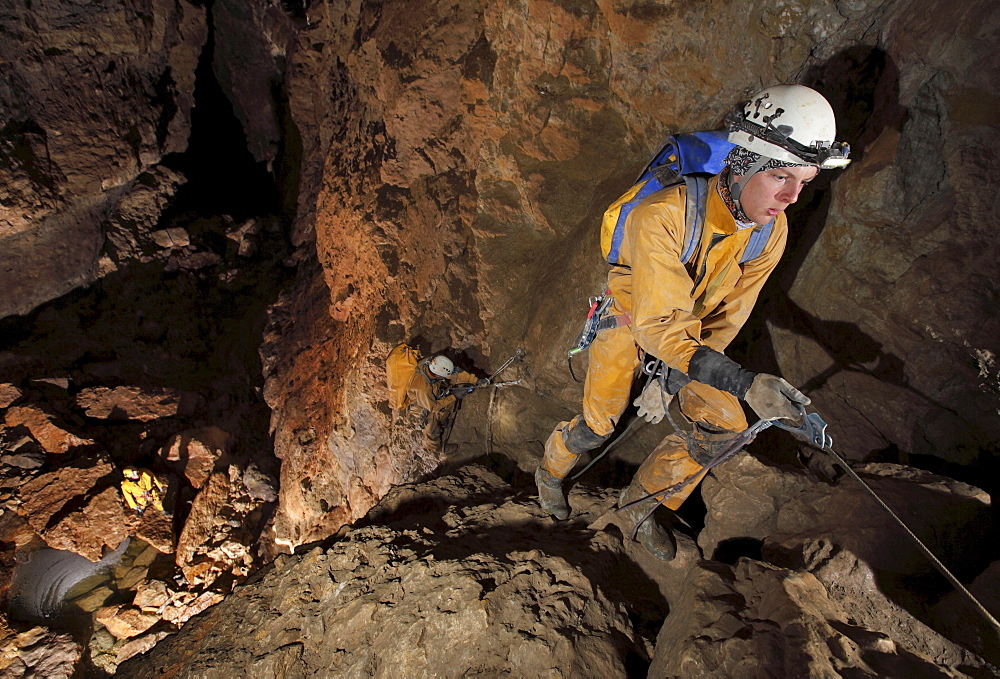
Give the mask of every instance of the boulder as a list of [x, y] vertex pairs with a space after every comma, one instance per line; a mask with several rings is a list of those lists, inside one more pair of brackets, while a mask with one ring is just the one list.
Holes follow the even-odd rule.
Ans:
[[178, 389], [158, 387], [122, 386], [113, 388], [103, 387], [84, 388], [76, 397], [75, 402], [89, 417], [113, 420], [135, 420], [144, 422], [179, 415], [191, 415], [201, 397]]
[[6, 408], [17, 402], [21, 398], [23, 397], [23, 393], [16, 385], [9, 383], [0, 383], [0, 408]]
[[160, 459], [165, 462], [166, 466], [187, 479], [193, 488], [198, 489], [202, 487], [213, 471], [218, 460], [230, 451], [232, 440], [231, 434], [216, 426], [210, 426], [185, 431], [173, 436], [159, 451]]
[[742, 557], [735, 567], [704, 560], [694, 569], [672, 603], [672, 611], [658, 635], [655, 654], [648, 676], [663, 677], [692, 677], [847, 676], [863, 677], [904, 676], [937, 676], [942, 672], [936, 662], [898, 647], [891, 637], [878, 627], [866, 628], [851, 620], [838, 603], [829, 597], [823, 585], [811, 574], [780, 568]]
[[[103, 546], [117, 547], [120, 540], [114, 538], [125, 530], [126, 517], [115, 488], [107, 485], [113, 472], [112, 465], [101, 457], [78, 462], [79, 466], [66, 467], [35, 477], [20, 487], [17, 492], [21, 500], [19, 511], [36, 531], [52, 546], [79, 552], [92, 560], [100, 559]], [[88, 517], [87, 512], [95, 518], [92, 522]]]
[[[698, 541], [705, 555], [711, 558], [726, 541], [753, 539], [773, 544], [786, 544], [800, 536], [802, 540], [824, 541], [858, 555], [875, 569], [895, 573], [930, 573], [933, 567], [894, 520], [851, 477], [841, 476], [835, 485], [825, 484], [801, 470], [769, 464], [746, 452], [720, 466], [702, 483], [702, 494], [709, 511]], [[970, 485], [910, 467], [886, 463], [854, 466], [861, 477], [932, 551], [948, 563], [957, 561], [961, 554], [974, 553], [991, 528], [991, 506], [989, 494]]]
[[19, 633], [12, 632], [4, 622], [0, 627], [0, 675], [7, 677], [44, 677], [54, 679], [68, 679], [75, 675], [77, 664], [83, 652], [82, 646], [74, 640], [70, 633], [53, 631], [43, 627], [34, 627]]
[[5, 414], [5, 423], [7, 427], [23, 426], [30, 430], [32, 436], [47, 453], [54, 454], [63, 454], [74, 448], [95, 445], [93, 440], [80, 437], [63, 428], [62, 424], [57, 424], [59, 418], [43, 406], [35, 404], [10, 407]]
[[[897, 523], [850, 476], [841, 476], [835, 484], [820, 482], [803, 471], [767, 464], [745, 452], [718, 468], [703, 482], [702, 494], [709, 511], [699, 542], [706, 556], [719, 558], [735, 549], [754, 550], [771, 564], [813, 574], [853, 623], [889, 635], [898, 647], [944, 667], [983, 664], [973, 655], [986, 653], [983, 645], [960, 646], [957, 642], [969, 643], [963, 636], [942, 636], [942, 625], [927, 625], [926, 599], [942, 589], [935, 568]], [[991, 530], [990, 496], [975, 487], [924, 471], [895, 464], [854, 465], [858, 474], [941, 560], [962, 575], [983, 568], [990, 554], [981, 549]]]
[[[65, 507], [59, 511], [56, 520], [51, 519], [39, 532], [50, 546], [75, 552], [93, 561], [100, 560], [106, 549], [114, 549], [130, 535], [131, 512], [126, 511], [117, 487], [107, 487], [94, 495], [92, 491], [85, 491], [71, 499], [70, 503], [83, 502], [79, 510], [66, 512]], [[37, 520], [32, 516], [33, 525], [38, 526]]]
[[117, 639], [127, 639], [138, 636], [160, 621], [160, 616], [155, 613], [145, 612], [134, 606], [115, 605], [106, 607], [95, 612], [95, 619], [102, 624]]

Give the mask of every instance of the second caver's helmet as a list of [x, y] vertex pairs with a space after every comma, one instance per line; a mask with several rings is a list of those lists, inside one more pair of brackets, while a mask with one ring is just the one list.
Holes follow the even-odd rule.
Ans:
[[453, 362], [449, 358], [439, 355], [432, 358], [428, 365], [431, 372], [440, 377], [449, 377], [455, 373], [455, 367]]

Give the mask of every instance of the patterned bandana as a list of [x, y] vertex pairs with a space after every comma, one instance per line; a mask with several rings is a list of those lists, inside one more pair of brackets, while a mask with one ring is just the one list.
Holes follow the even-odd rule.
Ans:
[[[760, 159], [761, 155], [746, 149], [740, 146], [734, 146], [726, 157], [724, 162], [732, 168], [733, 173], [742, 176], [746, 174], [756, 162]], [[772, 159], [765, 163], [759, 171], [763, 171], [785, 167], [802, 166], [799, 164]]]
[[739, 203], [732, 198], [730, 187], [731, 167], [726, 167], [722, 172], [719, 179], [717, 187], [720, 196], [736, 221], [739, 228], [745, 228], [745, 224], [753, 222], [747, 217]]

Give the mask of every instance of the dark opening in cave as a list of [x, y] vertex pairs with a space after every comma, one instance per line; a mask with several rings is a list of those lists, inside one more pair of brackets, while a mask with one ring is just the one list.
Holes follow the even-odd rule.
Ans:
[[208, 37], [196, 70], [195, 103], [192, 113], [192, 128], [187, 150], [183, 153], [167, 155], [161, 163], [184, 174], [189, 182], [180, 189], [172, 205], [163, 215], [163, 221], [167, 221], [186, 211], [202, 214], [228, 214], [238, 221], [260, 214], [277, 214], [280, 209], [279, 190], [265, 163], [257, 163], [249, 151], [245, 134], [233, 110], [233, 106], [223, 92], [213, 69], [215, 50], [215, 32], [212, 20], [212, 3], [208, 3], [209, 21]]

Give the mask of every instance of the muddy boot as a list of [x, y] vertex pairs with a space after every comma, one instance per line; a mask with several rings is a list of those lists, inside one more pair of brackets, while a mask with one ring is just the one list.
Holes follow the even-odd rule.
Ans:
[[538, 491], [539, 503], [542, 509], [559, 520], [566, 520], [570, 513], [570, 508], [561, 488], [562, 480], [539, 466], [535, 473], [535, 479]]
[[[654, 496], [618, 511], [625, 517], [630, 534], [634, 529], [637, 523], [643, 521], [638, 530], [636, 537], [653, 556], [663, 561], [671, 561], [676, 554], [676, 541], [671, 531], [659, 525], [652, 514], [647, 520], [642, 521], [659, 502]], [[634, 483], [623, 490], [619, 499], [619, 508], [648, 494], [639, 483]]]

